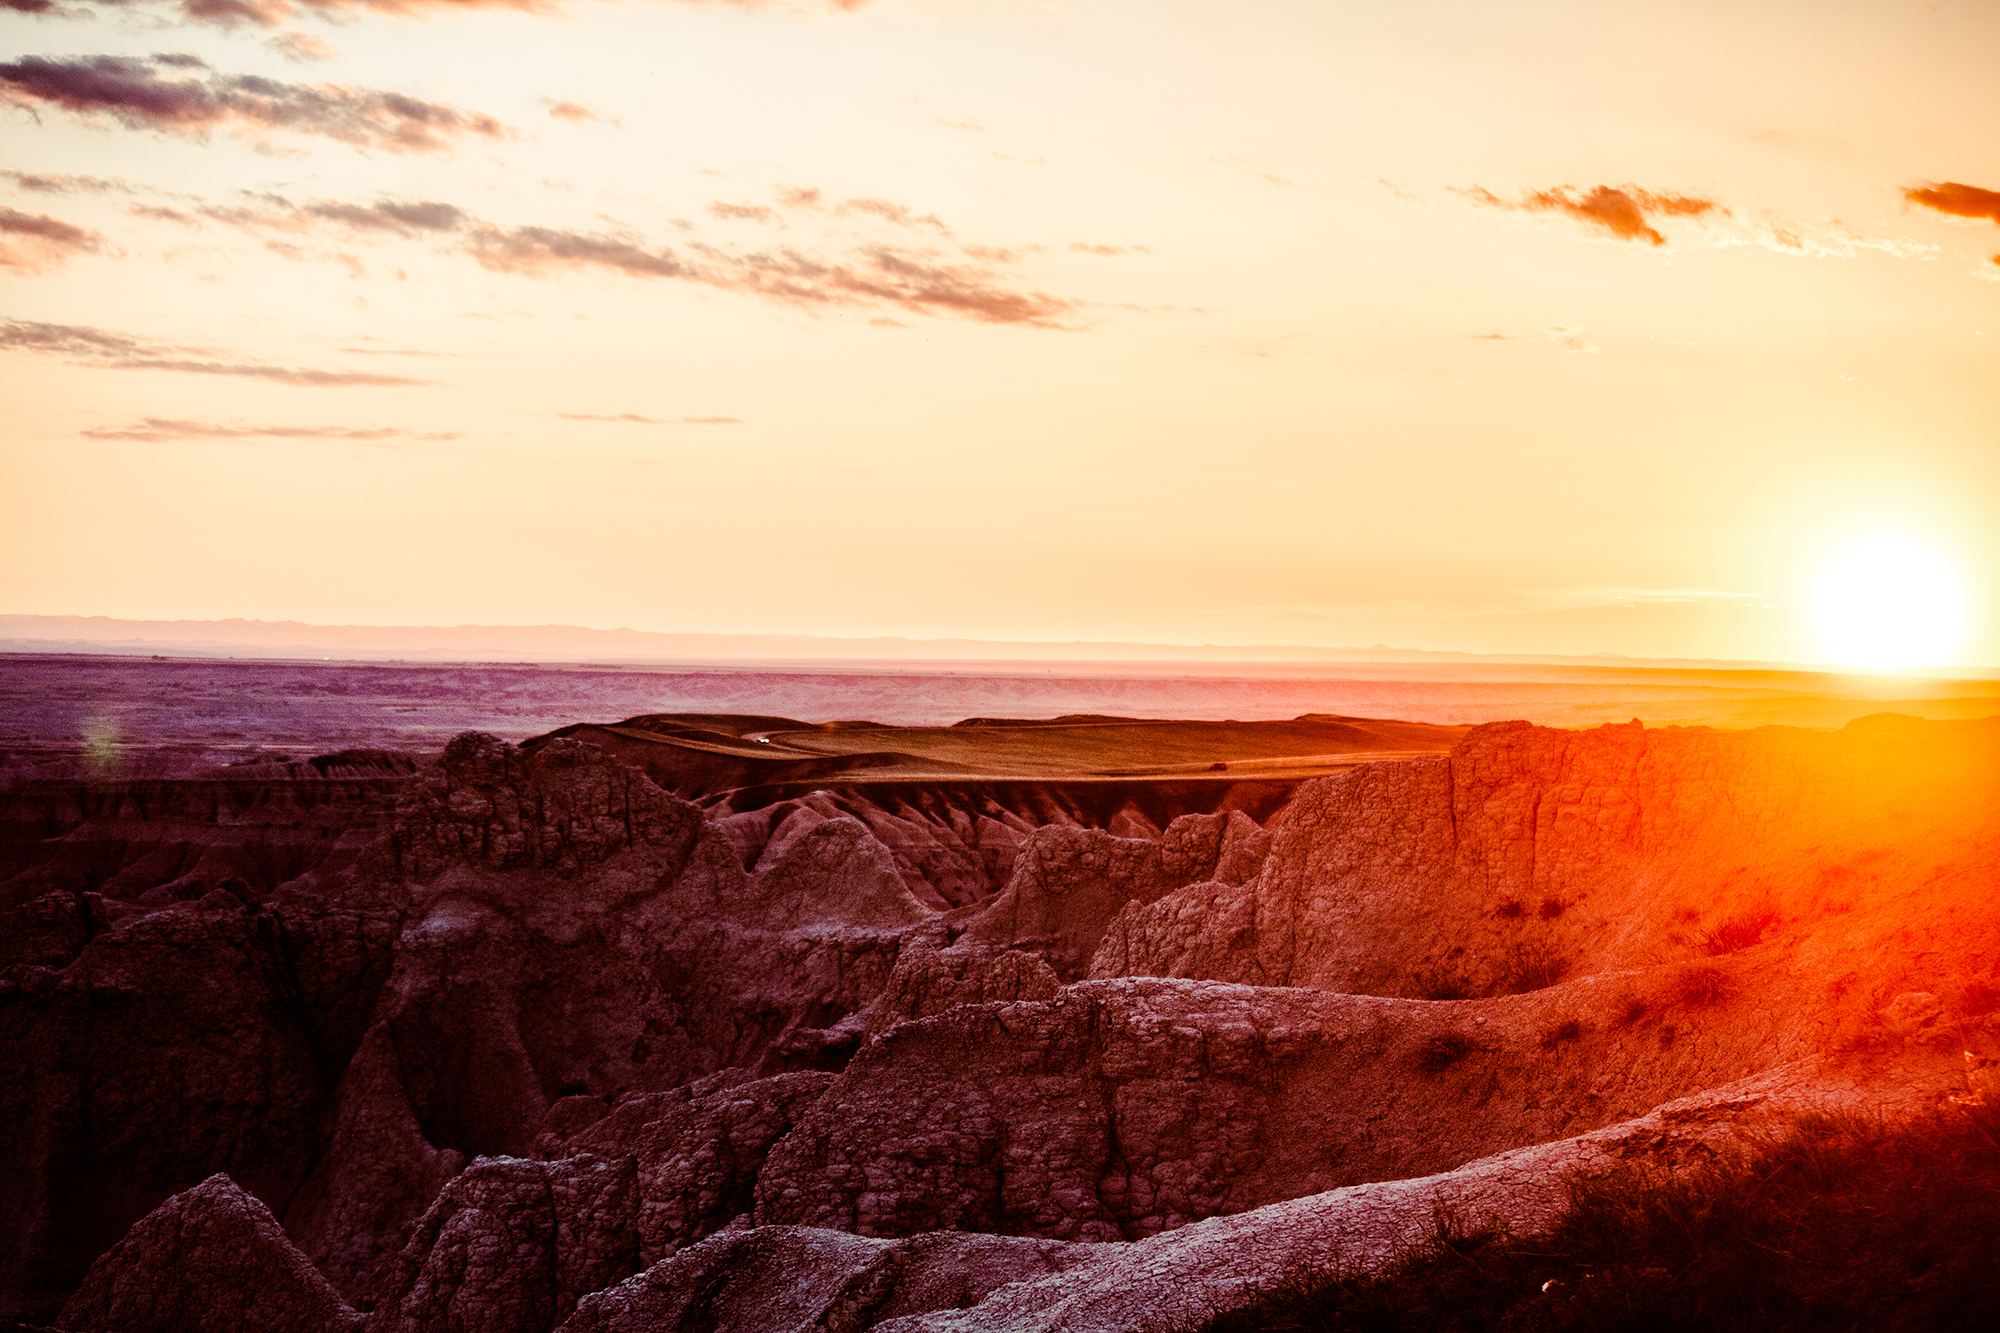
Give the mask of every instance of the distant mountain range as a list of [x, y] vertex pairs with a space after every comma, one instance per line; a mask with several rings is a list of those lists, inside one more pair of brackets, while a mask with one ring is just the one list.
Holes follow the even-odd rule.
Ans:
[[1490, 663], [1620, 667], [1768, 668], [1779, 664], [1709, 660], [1649, 660], [1610, 655], [1581, 656], [1476, 654], [1375, 646], [1253, 645], [1187, 645], [1122, 642], [1049, 642], [653, 632], [568, 626], [333, 626], [245, 619], [160, 621], [61, 615], [0, 615], [0, 652], [279, 658], [332, 658], [341, 660], [738, 663], [751, 662], [1096, 662], [1134, 664]]

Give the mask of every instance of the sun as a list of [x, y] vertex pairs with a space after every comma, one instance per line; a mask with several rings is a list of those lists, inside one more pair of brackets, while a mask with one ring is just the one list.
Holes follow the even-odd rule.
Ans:
[[1926, 667], [1949, 662], [1964, 637], [1967, 615], [1965, 588], [1952, 564], [1926, 543], [1899, 537], [1877, 537], [1847, 547], [1825, 568], [1815, 603], [1822, 647], [1831, 663], [1868, 667]]

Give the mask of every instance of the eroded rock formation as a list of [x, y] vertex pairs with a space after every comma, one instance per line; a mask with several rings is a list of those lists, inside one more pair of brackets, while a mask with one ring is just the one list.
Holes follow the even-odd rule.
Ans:
[[[9, 1313], [75, 1327], [445, 1330], [1123, 1328], [1120, 1291], [1175, 1329], [1235, 1284], [1332, 1258], [1330, 1235], [1379, 1258], [1454, 1190], [1525, 1221], [1560, 1191], [1560, 1172], [1639, 1153], [1669, 1163], [1769, 1109], [1845, 1087], [1915, 1105], [1966, 1059], [1999, 1058], [2000, 725], [1886, 720], [1831, 733], [1478, 728], [1446, 756], [1370, 764], [1303, 785], [1278, 819], [1211, 811], [1154, 819], [1139, 805], [1033, 825], [1011, 806], [890, 809], [839, 790], [704, 810], [592, 741], [559, 735], [522, 749], [467, 735], [415, 777], [298, 774], [297, 783], [402, 783], [393, 817], [361, 787], [324, 853], [209, 882], [185, 811], [109, 856], [116, 820], [55, 819], [38, 860], [15, 804], [0, 986], [0, 1054], [25, 1073], [0, 1092], [0, 1208], [14, 1218], [3, 1268]], [[317, 795], [271, 823], [277, 846], [301, 847]]]

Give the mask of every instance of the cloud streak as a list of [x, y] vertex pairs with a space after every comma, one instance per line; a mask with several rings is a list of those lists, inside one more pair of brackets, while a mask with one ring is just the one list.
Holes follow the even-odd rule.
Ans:
[[109, 123], [201, 140], [219, 128], [255, 140], [275, 132], [317, 136], [361, 148], [397, 153], [440, 152], [465, 137], [504, 138], [511, 132], [494, 117], [397, 93], [328, 83], [296, 85], [253, 75], [222, 74], [194, 55], [160, 54], [149, 57], [91, 56], [52, 59], [33, 55], [0, 65], [0, 98], [33, 112], [54, 107], [91, 124]]
[[31, 353], [64, 357], [73, 365], [120, 370], [153, 370], [187, 374], [255, 379], [299, 387], [406, 387], [426, 385], [436, 382], [400, 376], [292, 368], [242, 359], [212, 360], [213, 349], [156, 343], [90, 327], [12, 320], [0, 321], [0, 351]]
[[96, 252], [102, 247], [104, 238], [99, 233], [67, 223], [46, 214], [30, 214], [0, 205], [0, 269], [22, 274], [39, 274], [61, 266], [75, 255]]
[[691, 245], [686, 256], [668, 248], [651, 249], [636, 237], [571, 231], [534, 226], [507, 229], [483, 223], [469, 229], [464, 248], [489, 271], [532, 276], [597, 269], [639, 278], [680, 280], [810, 310], [874, 306], [933, 316], [953, 316], [981, 322], [1056, 327], [1077, 309], [1076, 303], [1050, 294], [1012, 288], [991, 268], [943, 263], [934, 256], [883, 245], [863, 245], [844, 257], [826, 258], [787, 248], [743, 254], [705, 245]]
[[[972, 263], [951, 262], [933, 251], [867, 241], [832, 257], [791, 246], [747, 251], [698, 242], [679, 249], [653, 245], [637, 233], [584, 231], [535, 225], [510, 227], [477, 218], [455, 205], [431, 200], [382, 200], [368, 205], [326, 200], [299, 203], [272, 193], [245, 193], [240, 204], [203, 204], [187, 211], [146, 208], [144, 217], [185, 225], [208, 220], [254, 232], [298, 235], [329, 227], [366, 239], [432, 238], [493, 272], [532, 277], [598, 270], [633, 278], [681, 281], [811, 310], [869, 307], [992, 323], [1060, 327], [1082, 307], [1072, 300], [1011, 284], [995, 266], [1018, 258], [1015, 252], [965, 247]], [[896, 225], [930, 225], [935, 219], [883, 200], [850, 200], [832, 210], [862, 212]], [[715, 205], [710, 211], [729, 221], [758, 220], [763, 206]], [[817, 191], [792, 191], [809, 208], [820, 208]], [[293, 258], [306, 253], [275, 239], [266, 243]]]
[[1715, 200], [1697, 196], [1655, 192], [1629, 184], [1622, 187], [1598, 185], [1585, 191], [1569, 186], [1527, 191], [1516, 199], [1506, 199], [1481, 186], [1453, 190], [1481, 206], [1511, 211], [1562, 214], [1620, 240], [1665, 246], [1667, 237], [1653, 225], [1652, 219], [1667, 217], [1698, 217], [1728, 214], [1728, 210]]
[[414, 432], [398, 428], [363, 428], [320, 426], [235, 426], [205, 422], [148, 417], [128, 426], [90, 428], [79, 433], [85, 438], [107, 441], [166, 442], [190, 439], [248, 440], [259, 439], [304, 440], [375, 444], [393, 440], [446, 441], [461, 438], [460, 432]]
[[1984, 219], [2000, 225], [2000, 192], [1955, 182], [1935, 182], [1921, 186], [1906, 188], [1902, 197], [1907, 201], [1946, 215], [1971, 219]]
[[[96, 0], [100, 4], [146, 12], [163, 11], [186, 23], [226, 28], [278, 29], [305, 16], [335, 21], [366, 16], [422, 18], [449, 13], [497, 9], [544, 15], [561, 14], [563, 6], [553, 0], [173, 0]], [[28, 14], [73, 15], [83, 11], [65, 7], [57, 0], [0, 0], [0, 8]], [[776, 7], [767, 0], [683, 0], [687, 3], [717, 4], [748, 10]], [[838, 12], [850, 12], [864, 7], [869, 0], [825, 0], [825, 8]]]
[[633, 413], [597, 414], [575, 413], [557, 413], [558, 419], [576, 422], [627, 423], [661, 426], [684, 424], [709, 425], [722, 425], [743, 424], [742, 419], [722, 416], [686, 417], [675, 419], [656, 419]]

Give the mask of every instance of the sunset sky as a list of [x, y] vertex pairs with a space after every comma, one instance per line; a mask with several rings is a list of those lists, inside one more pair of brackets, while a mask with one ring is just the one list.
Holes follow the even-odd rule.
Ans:
[[847, 5], [630, 0], [514, 5], [467, 0], [0, 0], [0, 386], [1, 612], [386, 624], [565, 624], [665, 631], [1399, 647], [1499, 652], [2000, 666], [2000, 6], [1993, 3], [1172, 3], [1159, 0], [884, 0]]

